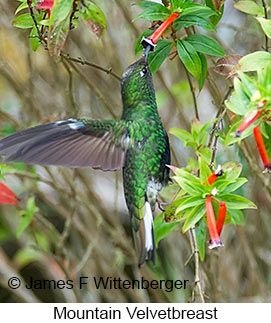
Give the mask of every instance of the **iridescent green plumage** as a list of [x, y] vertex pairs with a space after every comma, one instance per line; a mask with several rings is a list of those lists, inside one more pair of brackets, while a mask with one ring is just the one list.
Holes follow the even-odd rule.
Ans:
[[132, 226], [136, 236], [136, 243], [139, 255], [139, 265], [150, 259], [154, 260], [154, 244], [152, 223], [153, 219], [152, 213], [154, 209], [158, 192], [167, 183], [169, 170], [165, 165], [170, 163], [170, 156], [168, 138], [158, 115], [151, 73], [145, 59], [141, 59], [127, 68], [123, 75], [121, 82], [121, 88], [123, 104], [123, 114], [121, 120], [70, 119], [26, 129], [8, 137], [0, 141], [0, 155], [4, 156], [7, 160], [20, 161], [32, 164], [67, 166], [71, 167], [92, 167], [107, 170], [115, 170], [123, 168], [123, 180], [126, 203], [130, 213]]
[[130, 128], [130, 137], [133, 143], [132, 147], [127, 151], [123, 171], [124, 190], [126, 201], [132, 220], [133, 230], [140, 230], [141, 239], [139, 246], [139, 264], [143, 263], [145, 259], [154, 259], [154, 251], [151, 246], [149, 250], [144, 249], [144, 242], [147, 232], [142, 228], [143, 224], [142, 220], [146, 214], [146, 202], [149, 202], [152, 210], [154, 209], [158, 191], [168, 182], [168, 168], [164, 165], [170, 163], [170, 156], [168, 138], [158, 114], [151, 73], [143, 58], [129, 67], [123, 75], [122, 82], [122, 96], [124, 108], [122, 118], [123, 120], [133, 122]]

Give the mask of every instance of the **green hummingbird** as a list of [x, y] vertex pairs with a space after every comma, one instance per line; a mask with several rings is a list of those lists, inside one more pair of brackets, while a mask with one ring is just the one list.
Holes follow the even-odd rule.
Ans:
[[121, 90], [123, 105], [123, 113], [120, 120], [95, 120], [83, 118], [63, 120], [26, 129], [9, 136], [0, 141], [0, 155], [5, 157], [6, 161], [17, 161], [32, 164], [64, 166], [77, 168], [90, 167], [101, 169], [107, 171], [123, 170], [123, 181], [125, 197], [130, 216], [140, 266], [146, 261], [155, 260], [155, 248], [153, 226], [153, 212], [156, 204], [158, 192], [169, 182], [169, 168], [165, 166], [170, 163], [170, 148], [167, 134], [164, 129], [158, 113], [154, 87], [150, 70], [147, 61], [147, 53], [145, 55], [126, 69], [122, 76], [121, 83]]

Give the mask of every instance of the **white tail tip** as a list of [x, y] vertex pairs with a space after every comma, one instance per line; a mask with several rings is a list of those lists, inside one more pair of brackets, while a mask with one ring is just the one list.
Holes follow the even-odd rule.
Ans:
[[145, 209], [143, 221], [144, 222], [145, 236], [145, 247], [147, 252], [154, 249], [153, 236], [153, 216], [150, 204], [147, 200], [145, 203]]

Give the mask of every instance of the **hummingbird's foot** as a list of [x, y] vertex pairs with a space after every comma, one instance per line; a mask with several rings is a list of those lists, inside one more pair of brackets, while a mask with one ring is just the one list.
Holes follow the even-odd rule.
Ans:
[[166, 207], [170, 204], [163, 202], [157, 198], [156, 200], [158, 205], [158, 208], [163, 212], [167, 211], [166, 210], [165, 207]]

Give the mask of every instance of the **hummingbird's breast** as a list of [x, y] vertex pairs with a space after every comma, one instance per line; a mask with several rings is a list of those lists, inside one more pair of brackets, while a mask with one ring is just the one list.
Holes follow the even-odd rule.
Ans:
[[147, 119], [135, 121], [133, 127], [133, 147], [127, 150], [123, 172], [124, 189], [127, 205], [138, 208], [144, 207], [143, 206], [145, 199], [149, 193], [156, 199], [157, 194], [168, 181], [168, 176], [169, 170], [165, 165], [170, 162], [168, 139], [159, 117], [158, 119], [149, 118]]

